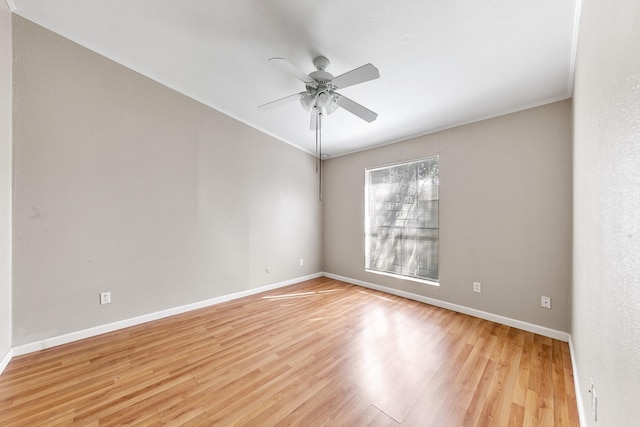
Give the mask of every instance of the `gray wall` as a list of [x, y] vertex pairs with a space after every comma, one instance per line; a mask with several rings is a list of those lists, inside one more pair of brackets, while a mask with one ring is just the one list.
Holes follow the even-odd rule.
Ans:
[[[636, 0], [603, 1], [583, 0], [576, 66], [574, 101], [574, 207], [574, 274], [572, 335], [577, 363], [577, 373], [581, 387], [578, 391], [584, 403], [589, 426], [637, 426], [640, 419], [640, 280], [640, 3]], [[590, 378], [593, 378], [598, 402], [598, 422], [594, 423], [589, 392]]]
[[[331, 273], [445, 301], [562, 331], [569, 331], [570, 313], [571, 255], [571, 101], [563, 101], [548, 105], [452, 129], [403, 142], [328, 160], [325, 164], [324, 231], [325, 271]], [[364, 272], [364, 168], [435, 155], [440, 155], [440, 286], [436, 287]], [[552, 298], [552, 310], [540, 308], [540, 298], [543, 294]], [[472, 293], [473, 281], [482, 282], [482, 294]]]
[[11, 125], [12, 109], [12, 80], [11, 15], [10, 11], [5, 1], [0, 1], [0, 361], [4, 357], [12, 346], [11, 341], [11, 195], [12, 157]]
[[[13, 333], [14, 346], [177, 306], [321, 272], [321, 204], [317, 202], [317, 188], [313, 157], [175, 92], [21, 18], [14, 15], [14, 155], [15, 159]], [[99, 306], [99, 292], [110, 290], [113, 303]]]

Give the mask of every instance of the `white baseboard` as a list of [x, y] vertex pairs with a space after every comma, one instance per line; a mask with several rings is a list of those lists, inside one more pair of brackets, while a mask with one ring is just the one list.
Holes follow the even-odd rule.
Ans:
[[[329, 273], [317, 273], [257, 288], [226, 295], [190, 304], [164, 310], [91, 328], [86, 329], [59, 336], [49, 338], [15, 347], [8, 352], [0, 363], [0, 374], [8, 364], [12, 357], [18, 356], [95, 336], [167, 317], [271, 290], [323, 276], [425, 303], [524, 330], [571, 343], [569, 333], [552, 329], [522, 321], [443, 301], [363, 281]], [[578, 403], [581, 419], [584, 415], [582, 404], [578, 391], [577, 375], [574, 375]], [[573, 350], [571, 346], [571, 354], [575, 372], [575, 362], [573, 358]]]
[[167, 317], [229, 301], [282, 287], [323, 276], [322, 272], [310, 275], [301, 277], [244, 291], [234, 293], [194, 303], [176, 307], [140, 316], [82, 330], [59, 336], [49, 338], [12, 348], [12, 356], [18, 356], [99, 335]]
[[14, 354], [13, 353], [13, 349], [9, 349], [7, 353], [5, 355], [0, 361], [0, 374], [2, 374], [4, 370], [7, 366], [11, 360]]
[[587, 420], [586, 416], [584, 403], [582, 399], [580, 384], [578, 376], [578, 372], [577, 365], [575, 357], [575, 352], [572, 338], [570, 335], [569, 340], [569, 344], [573, 375], [575, 392], [580, 426], [587, 426]]
[[324, 272], [324, 276], [330, 278], [372, 289], [439, 307], [480, 318], [541, 335], [560, 340], [565, 342], [569, 342], [570, 337], [569, 333], [522, 321], [483, 311], [460, 305], [420, 295], [383, 286], [351, 278]]

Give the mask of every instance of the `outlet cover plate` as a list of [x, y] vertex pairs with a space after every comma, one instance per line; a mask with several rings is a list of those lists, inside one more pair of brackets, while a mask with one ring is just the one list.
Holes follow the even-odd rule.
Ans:
[[100, 294], [100, 305], [112, 303], [111, 302], [111, 297], [110, 292], [104, 292]]
[[543, 308], [550, 309], [551, 307], [551, 298], [546, 296], [542, 296], [541, 299], [541, 307]]

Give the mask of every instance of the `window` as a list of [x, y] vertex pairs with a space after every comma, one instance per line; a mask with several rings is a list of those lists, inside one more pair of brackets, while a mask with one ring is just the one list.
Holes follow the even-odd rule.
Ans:
[[439, 222], [438, 218], [439, 204], [438, 192], [439, 182], [439, 171], [438, 156], [380, 168], [365, 169], [365, 177], [365, 241], [366, 271], [391, 275], [436, 285], [439, 278], [438, 270], [439, 252]]

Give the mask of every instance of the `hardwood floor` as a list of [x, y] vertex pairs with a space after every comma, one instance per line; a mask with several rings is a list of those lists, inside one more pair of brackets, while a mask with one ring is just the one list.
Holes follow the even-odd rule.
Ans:
[[487, 321], [325, 278], [314, 280], [15, 358], [0, 377], [0, 426], [107, 425], [340, 426], [578, 426], [578, 419], [569, 350], [566, 343]]

